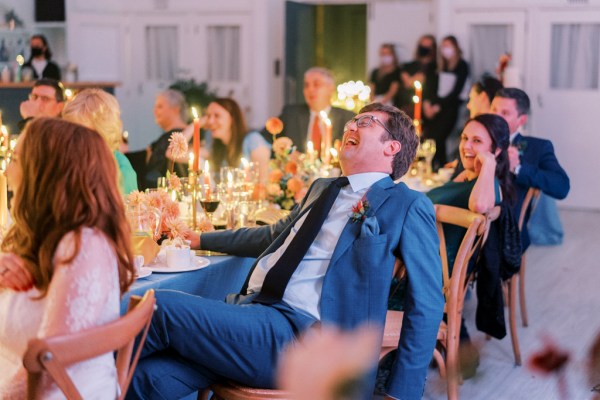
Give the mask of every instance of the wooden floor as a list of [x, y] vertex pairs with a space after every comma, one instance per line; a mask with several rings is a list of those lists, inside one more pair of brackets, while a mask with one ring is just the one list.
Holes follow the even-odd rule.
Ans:
[[[515, 367], [509, 335], [500, 341], [494, 339], [486, 341], [484, 335], [474, 328], [475, 299], [471, 299], [466, 306], [465, 315], [472, 338], [480, 347], [480, 364], [475, 377], [464, 382], [460, 389], [460, 399], [496, 399], [517, 400], [544, 399], [587, 400], [592, 398], [591, 387], [600, 383], [596, 382], [592, 386], [586, 379], [585, 362], [592, 340], [600, 331], [600, 212], [567, 211], [563, 210], [561, 216], [565, 232], [563, 245], [547, 247], [531, 246], [527, 254], [527, 294], [530, 327], [522, 327], [520, 323], [518, 331], [524, 366]], [[557, 380], [534, 374], [525, 366], [530, 355], [542, 346], [544, 337], [549, 337], [561, 347], [571, 352], [571, 360], [565, 372], [568, 394], [562, 399], [558, 392]], [[446, 400], [445, 382], [438, 377], [437, 370], [432, 369], [429, 373], [424, 399], [431, 400]]]

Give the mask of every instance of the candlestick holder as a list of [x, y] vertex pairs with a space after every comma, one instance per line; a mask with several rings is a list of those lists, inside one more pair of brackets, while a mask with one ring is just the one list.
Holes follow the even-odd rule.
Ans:
[[198, 197], [197, 180], [198, 175], [196, 171], [190, 170], [188, 176], [188, 182], [191, 188], [192, 204], [192, 228], [195, 232], [198, 226], [197, 223], [197, 201]]

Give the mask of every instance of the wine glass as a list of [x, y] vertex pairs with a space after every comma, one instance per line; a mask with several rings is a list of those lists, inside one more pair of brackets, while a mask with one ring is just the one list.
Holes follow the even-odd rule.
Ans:
[[220, 193], [216, 190], [209, 184], [201, 184], [198, 186], [199, 190], [199, 197], [200, 203], [202, 207], [208, 218], [209, 222], [213, 223], [212, 216], [217, 209], [220, 203], [221, 198]]

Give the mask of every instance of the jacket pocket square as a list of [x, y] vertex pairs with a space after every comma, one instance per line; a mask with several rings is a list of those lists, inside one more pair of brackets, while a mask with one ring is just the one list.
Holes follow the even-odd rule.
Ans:
[[380, 234], [380, 230], [378, 222], [375, 216], [372, 216], [365, 218], [361, 226], [361, 232], [360, 236], [362, 237], [371, 236], [376, 236]]

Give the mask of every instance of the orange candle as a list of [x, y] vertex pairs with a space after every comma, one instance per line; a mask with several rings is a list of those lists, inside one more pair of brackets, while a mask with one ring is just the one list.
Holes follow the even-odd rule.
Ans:
[[422, 86], [420, 82], [415, 80], [414, 84], [415, 90], [415, 95], [413, 98], [413, 100], [415, 104], [414, 113], [414, 118], [412, 119], [420, 121], [421, 120], [422, 100]]
[[196, 109], [192, 106], [192, 112], [194, 117], [193, 122], [193, 152], [194, 156], [193, 161], [193, 172], [197, 172], [199, 168], [200, 153], [200, 120]]
[[209, 161], [205, 159], [204, 170], [204, 174], [203, 172], [204, 178], [204, 183], [206, 187], [206, 198], [210, 200], [211, 194], [210, 180], [209, 165]]

